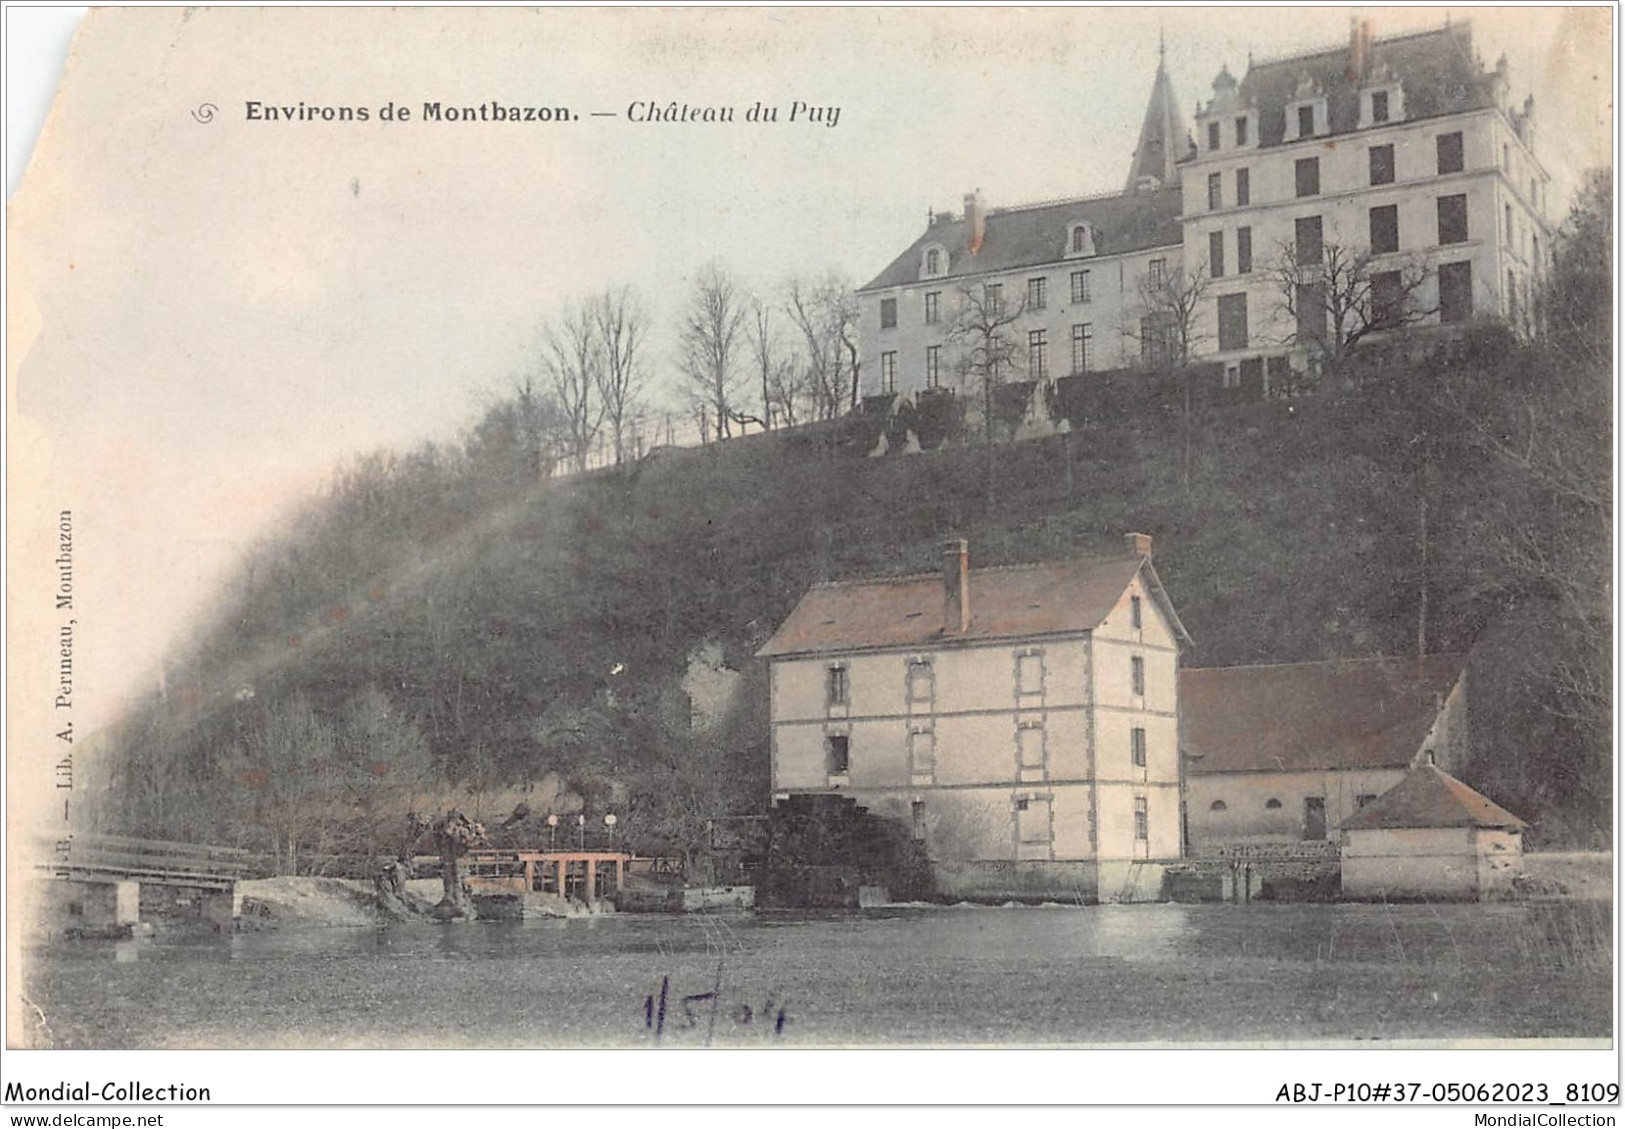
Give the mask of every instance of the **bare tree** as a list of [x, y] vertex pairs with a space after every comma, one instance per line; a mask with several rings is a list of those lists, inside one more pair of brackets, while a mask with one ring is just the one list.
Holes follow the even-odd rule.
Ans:
[[527, 376], [516, 382], [512, 402], [512, 414], [523, 465], [532, 479], [546, 478], [552, 474], [558, 461], [560, 436], [565, 432], [565, 422], [558, 403], [548, 396]]
[[768, 379], [768, 391], [771, 415], [784, 427], [793, 427], [807, 414], [804, 409], [813, 403], [812, 388], [806, 372], [793, 354], [781, 353], [774, 357], [772, 371]]
[[736, 366], [742, 328], [748, 307], [735, 279], [720, 261], [714, 261], [701, 271], [695, 283], [681, 333], [681, 368], [689, 384], [689, 393], [697, 409], [702, 409], [702, 431], [708, 419], [718, 440], [729, 436], [737, 378]]
[[[697, 396], [690, 396], [689, 405], [690, 414], [689, 421], [694, 424], [701, 439], [702, 443], [710, 441], [712, 429], [711, 421], [712, 417], [710, 406], [705, 400]], [[716, 432], [720, 435], [722, 429], [719, 425]]]
[[332, 817], [337, 788], [333, 779], [335, 736], [302, 695], [296, 695], [255, 713], [228, 762], [228, 770], [252, 797], [253, 819], [270, 833], [278, 874], [297, 874], [304, 855], [322, 842]]
[[544, 326], [542, 364], [562, 419], [566, 459], [574, 470], [585, 470], [590, 451], [605, 417], [605, 405], [599, 391], [605, 359], [592, 302], [581, 302], [568, 307]]
[[690, 734], [671, 734], [661, 744], [661, 748], [632, 787], [628, 824], [636, 833], [682, 854], [684, 876], [690, 881], [709, 883], [716, 881], [712, 848], [715, 825], [732, 815], [730, 792], [716, 783], [729, 775], [726, 752], [714, 741], [696, 741]]
[[1318, 359], [1322, 375], [1339, 373], [1369, 334], [1408, 326], [1435, 312], [1419, 302], [1420, 293], [1433, 272], [1418, 260], [1397, 261], [1393, 266], [1375, 265], [1372, 254], [1327, 241], [1316, 256], [1313, 248], [1282, 244], [1271, 269], [1293, 328], [1286, 341], [1309, 349]]
[[[1465, 511], [1447, 515], [1460, 533], [1442, 544], [1441, 551], [1466, 560], [1476, 595], [1506, 607], [1542, 607], [1538, 673], [1529, 684], [1532, 699], [1560, 725], [1566, 739], [1560, 753], [1534, 752], [1525, 779], [1538, 794], [1575, 800], [1577, 786], [1587, 778], [1606, 780], [1612, 757], [1616, 671], [1613, 646], [1616, 587], [1614, 568], [1614, 370], [1601, 339], [1611, 334], [1610, 297], [1605, 286], [1596, 290], [1597, 335], [1590, 340], [1522, 347], [1508, 338], [1499, 352], [1466, 367], [1445, 389], [1445, 406], [1463, 426], [1465, 441], [1490, 457], [1478, 473]], [[1576, 360], [1596, 348], [1595, 362]]]
[[606, 290], [592, 302], [594, 321], [603, 360], [597, 372], [597, 391], [602, 410], [611, 430], [615, 462], [619, 465], [628, 455], [629, 430], [633, 424], [647, 377], [641, 363], [641, 349], [648, 332], [649, 320], [641, 302], [631, 287]]
[[947, 332], [948, 339], [960, 346], [959, 369], [963, 386], [979, 393], [982, 403], [984, 438], [991, 442], [995, 417], [995, 390], [1010, 380], [1021, 366], [1021, 357], [1012, 328], [1026, 313], [1025, 298], [1015, 303], [1007, 302], [998, 283], [979, 287], [968, 285], [960, 287], [958, 308]]
[[775, 413], [774, 384], [780, 368], [780, 349], [774, 332], [772, 307], [756, 297], [751, 304], [750, 344], [753, 361], [759, 377], [762, 401], [762, 422], [765, 429], [772, 429]]
[[[1478, 379], [1443, 385], [1444, 408], [1463, 424], [1470, 443], [1490, 456], [1506, 482], [1486, 495], [1495, 500], [1495, 524], [1473, 540], [1491, 546], [1508, 573], [1529, 587], [1556, 599], [1604, 661], [1574, 680], [1574, 697], [1600, 701], [1613, 684], [1607, 653], [1613, 614], [1612, 518], [1615, 495], [1613, 478], [1612, 251], [1612, 177], [1607, 170], [1592, 172], [1577, 196], [1554, 251], [1553, 267], [1541, 297], [1547, 329], [1537, 348], [1496, 350], [1511, 371], [1479, 375], [1476, 366], [1469, 370]], [[1606, 723], [1606, 709], [1592, 714]]]
[[1577, 365], [1592, 369], [1610, 365], [1613, 343], [1612, 299], [1614, 284], [1612, 269], [1614, 196], [1612, 168], [1604, 167], [1589, 170], [1559, 234], [1546, 283], [1537, 297], [1538, 323], [1543, 339]]
[[371, 860], [387, 837], [385, 827], [397, 824], [402, 816], [425, 803], [439, 776], [429, 745], [414, 721], [375, 686], [369, 685], [343, 705], [334, 732], [335, 781], [339, 789], [337, 798], [351, 810], [349, 840], [342, 845], [352, 852], [360, 847]]
[[1006, 302], [1001, 284], [992, 283], [980, 286], [965, 285], [960, 288], [958, 305], [946, 337], [960, 347], [958, 366], [962, 391], [975, 389], [980, 396], [983, 419], [983, 437], [987, 448], [985, 505], [990, 513], [997, 509], [997, 461], [994, 454], [995, 424], [998, 417], [999, 391], [1017, 372], [1023, 363], [1012, 328], [1026, 313], [1026, 297], [1015, 303]]
[[456, 809], [448, 809], [431, 827], [437, 852], [440, 856], [443, 896], [432, 912], [439, 919], [474, 919], [477, 914], [465, 877], [464, 859], [469, 852], [487, 844], [490, 838], [482, 824], [469, 818]]
[[1142, 314], [1138, 323], [1125, 321], [1124, 333], [1139, 343], [1142, 363], [1176, 367], [1188, 365], [1196, 347], [1209, 337], [1198, 315], [1211, 290], [1211, 282], [1203, 265], [1188, 273], [1177, 264], [1172, 270], [1146, 275], [1139, 284], [1138, 293]]
[[858, 309], [856, 298], [848, 281], [838, 274], [830, 273], [819, 279], [792, 278], [786, 288], [786, 311], [802, 336], [806, 351], [805, 373], [816, 419], [831, 419], [856, 406], [859, 394], [860, 367], [856, 336]]
[[1138, 325], [1125, 321], [1125, 333], [1139, 342], [1142, 363], [1176, 369], [1181, 380], [1182, 446], [1181, 468], [1182, 484], [1188, 488], [1192, 461], [1192, 382], [1194, 377], [1191, 360], [1195, 347], [1209, 337], [1198, 316], [1210, 292], [1210, 280], [1204, 265], [1188, 273], [1179, 264], [1171, 270], [1148, 274], [1141, 280], [1138, 290], [1142, 313]]
[[464, 446], [464, 452], [480, 473], [501, 478], [532, 481], [548, 477], [555, 467], [565, 429], [562, 414], [554, 397], [538, 388], [528, 375], [516, 380], [510, 395], [491, 404], [473, 428]]

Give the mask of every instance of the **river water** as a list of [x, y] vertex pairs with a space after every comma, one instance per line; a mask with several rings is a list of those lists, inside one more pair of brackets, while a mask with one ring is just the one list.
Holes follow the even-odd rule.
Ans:
[[37, 1011], [40, 1043], [65, 1047], [337, 1047], [988, 1044], [1251, 1042], [1320, 1039], [1607, 1037], [1611, 1034], [1611, 907], [1601, 902], [1512, 905], [1152, 905], [1076, 907], [922, 907], [823, 915], [621, 916], [528, 922], [287, 929], [223, 936], [170, 934], [124, 942], [59, 942], [32, 948], [24, 988]]

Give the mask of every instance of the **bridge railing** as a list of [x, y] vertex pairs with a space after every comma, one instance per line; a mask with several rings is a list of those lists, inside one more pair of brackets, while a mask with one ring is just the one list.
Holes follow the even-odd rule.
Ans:
[[239, 848], [98, 834], [76, 834], [41, 842], [38, 861], [43, 868], [67, 875], [97, 875], [182, 884], [189, 882], [219, 886], [264, 873], [263, 856]]

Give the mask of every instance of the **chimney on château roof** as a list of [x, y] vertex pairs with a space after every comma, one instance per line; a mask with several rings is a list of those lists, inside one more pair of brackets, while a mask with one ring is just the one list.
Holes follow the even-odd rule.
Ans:
[[980, 250], [985, 237], [986, 212], [979, 189], [964, 196], [964, 215], [967, 228], [967, 240], [970, 253], [974, 255]]
[[1351, 18], [1350, 54], [1348, 78], [1356, 84], [1365, 78], [1370, 60], [1372, 36], [1370, 19]]

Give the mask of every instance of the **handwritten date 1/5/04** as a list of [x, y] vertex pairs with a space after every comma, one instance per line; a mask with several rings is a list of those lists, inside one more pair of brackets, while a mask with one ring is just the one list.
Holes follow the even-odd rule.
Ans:
[[708, 1045], [721, 1021], [737, 1029], [745, 1028], [776, 1038], [781, 1037], [790, 1020], [786, 1009], [770, 995], [759, 1009], [747, 1003], [725, 1005], [721, 997], [720, 982], [710, 991], [674, 997], [669, 976], [663, 976], [658, 993], [645, 996], [643, 1004], [645, 1030], [653, 1031], [657, 1042], [670, 1030], [703, 1031]]

